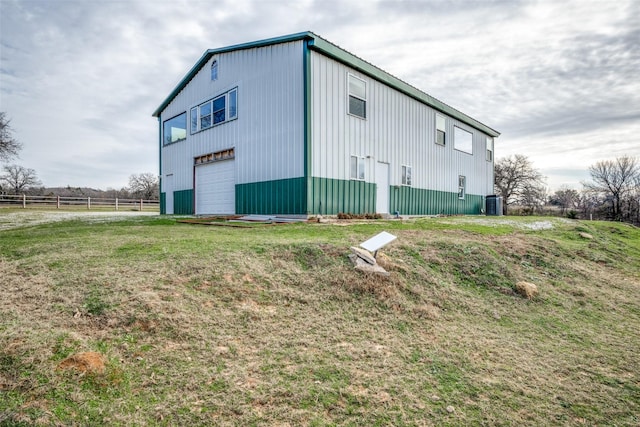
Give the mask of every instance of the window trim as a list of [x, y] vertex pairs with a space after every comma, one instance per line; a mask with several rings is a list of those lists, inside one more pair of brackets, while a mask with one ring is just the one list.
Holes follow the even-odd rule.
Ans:
[[466, 195], [466, 176], [462, 175], [458, 175], [458, 199], [460, 200], [464, 200]]
[[[184, 111], [168, 119], [163, 121], [162, 128], [162, 138], [163, 146], [165, 146], [177, 143], [183, 141], [187, 139], [187, 127], [188, 123], [187, 118], [187, 111]], [[184, 115], [185, 117], [185, 134], [184, 138], [177, 139], [173, 141], [166, 142], [166, 132], [165, 127], [167, 123], [181, 116]]]
[[[365, 181], [366, 179], [366, 161], [365, 157], [356, 155], [350, 155], [349, 160], [349, 174], [350, 180]], [[356, 172], [354, 177], [352, 173], [353, 172], [352, 167], [352, 159], [356, 159]], [[359, 176], [362, 175], [362, 178]]]
[[[411, 186], [413, 181], [412, 166], [404, 164], [402, 164], [401, 167], [401, 185], [410, 187]], [[409, 174], [407, 175], [407, 171], [409, 171]], [[408, 176], [409, 179], [407, 179], [407, 176]]]
[[[190, 132], [192, 135], [238, 119], [238, 88], [237, 86], [193, 106], [189, 109], [190, 115], [188, 123]], [[224, 97], [225, 98], [224, 107], [225, 116], [224, 120], [214, 123], [215, 112], [213, 109], [214, 107], [214, 101]], [[202, 116], [200, 113], [200, 109], [208, 104], [210, 108], [210, 113], [204, 116], [211, 116], [210, 121], [210, 125], [206, 127], [202, 127]], [[235, 102], [235, 113], [233, 116], [229, 114], [230, 110], [230, 106], [231, 94], [233, 94]], [[196, 128], [193, 127], [194, 121], [194, 111], [196, 116], [195, 118]], [[220, 108], [216, 111], [222, 111]]]
[[[347, 114], [354, 117], [365, 120], [367, 119], [367, 81], [347, 71]], [[350, 80], [352, 77], [357, 80], [361, 81], [364, 85], [364, 97], [361, 97], [355, 94], [352, 94], [350, 88]], [[358, 100], [362, 101], [364, 104], [364, 117], [351, 112], [350, 105], [350, 101], [351, 97]]]

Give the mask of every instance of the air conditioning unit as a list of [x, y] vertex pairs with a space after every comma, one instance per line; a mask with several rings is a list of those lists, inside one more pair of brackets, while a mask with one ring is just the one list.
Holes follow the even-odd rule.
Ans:
[[486, 216], [503, 216], [503, 200], [501, 196], [494, 195], [486, 196]]

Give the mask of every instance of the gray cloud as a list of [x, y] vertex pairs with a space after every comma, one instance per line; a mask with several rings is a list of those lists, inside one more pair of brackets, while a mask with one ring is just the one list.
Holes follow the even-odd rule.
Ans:
[[636, 75], [640, 65], [640, 29], [635, 21], [640, 14], [640, 3], [633, 0], [614, 2], [592, 0], [554, 1], [339, 1], [335, 0], [277, 1], [158, 1], [61, 1], [2, 0], [0, 18], [0, 110], [8, 112], [17, 136], [24, 144], [21, 163], [37, 170], [45, 185], [87, 185], [104, 188], [125, 186], [129, 174], [157, 170], [157, 121], [149, 116], [206, 49], [310, 30], [502, 132], [496, 143], [497, 156], [522, 153], [549, 172], [549, 183], [565, 179], [599, 160], [620, 154], [640, 155], [637, 140], [640, 129], [640, 83]]

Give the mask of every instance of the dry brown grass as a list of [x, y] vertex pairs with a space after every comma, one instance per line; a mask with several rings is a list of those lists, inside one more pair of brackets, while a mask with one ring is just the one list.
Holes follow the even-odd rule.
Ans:
[[[377, 259], [392, 273], [388, 278], [355, 272], [347, 258], [349, 247], [378, 230], [369, 228], [337, 234], [320, 224], [254, 230], [132, 224], [119, 228], [74, 225], [31, 238], [12, 233], [13, 243], [1, 243], [0, 274], [5, 292], [0, 302], [0, 390], [7, 398], [0, 421], [68, 425], [346, 425], [560, 425], [603, 424], [633, 425], [639, 406], [638, 336], [632, 333], [640, 324], [638, 275], [598, 262], [600, 251], [584, 257], [542, 235], [516, 232], [505, 235], [484, 234], [466, 230], [417, 228], [396, 230], [399, 239]], [[83, 376], [55, 370], [62, 361], [78, 352], [98, 352], [106, 358], [104, 374]], [[511, 290], [517, 280], [533, 280], [545, 290], [531, 301], [516, 297]]]

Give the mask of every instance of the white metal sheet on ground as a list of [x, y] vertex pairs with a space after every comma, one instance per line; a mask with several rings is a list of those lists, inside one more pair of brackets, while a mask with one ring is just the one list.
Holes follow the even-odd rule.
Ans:
[[195, 210], [197, 215], [206, 214], [235, 214], [235, 164], [233, 160], [226, 160], [197, 166], [195, 174], [196, 175], [195, 190]]
[[383, 231], [375, 236], [360, 244], [360, 248], [361, 247], [371, 252], [374, 252], [395, 240], [397, 237], [385, 231]]

